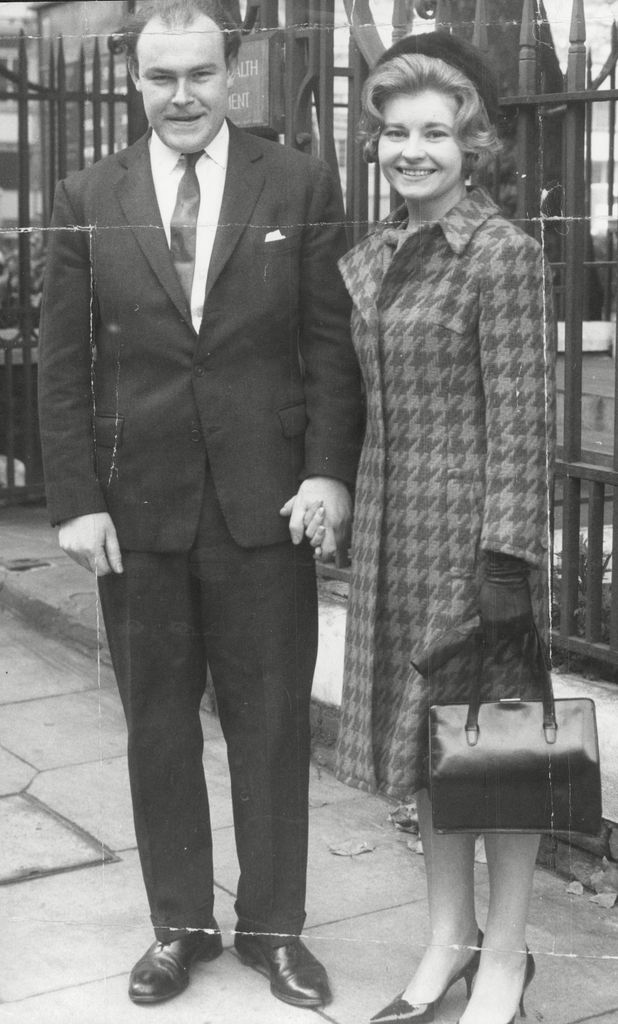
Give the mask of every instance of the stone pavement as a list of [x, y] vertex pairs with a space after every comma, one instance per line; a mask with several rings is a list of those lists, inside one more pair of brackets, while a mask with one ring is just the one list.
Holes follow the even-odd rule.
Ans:
[[[128, 1024], [147, 1020], [157, 1024], [290, 1024], [317, 1019], [340, 1024], [362, 1024], [402, 988], [422, 950], [427, 919], [423, 859], [408, 846], [410, 836], [394, 830], [388, 819], [389, 803], [342, 786], [315, 764], [312, 771], [307, 944], [328, 965], [335, 1001], [323, 1011], [298, 1010], [272, 999], [263, 976], [241, 965], [232, 948], [233, 902], [237, 873], [224, 745], [215, 716], [204, 711], [205, 755], [215, 839], [216, 913], [224, 935], [225, 954], [214, 963], [196, 965], [189, 989], [171, 1003], [137, 1008], [126, 997], [128, 970], [152, 939], [133, 834], [126, 767], [124, 721], [103, 643], [97, 659], [96, 598], [92, 579], [61, 554], [41, 508], [0, 509], [0, 704], [0, 963], [0, 1024]], [[537, 961], [537, 975], [525, 999], [529, 1020], [552, 1024], [618, 1024], [618, 909], [605, 910], [584, 896], [568, 895], [565, 880], [538, 868], [527, 937]], [[618, 821], [618, 766], [615, 756], [616, 699], [612, 687], [567, 677], [557, 681], [557, 689], [596, 696], [605, 764], [605, 811]], [[454, 1024], [464, 1007], [465, 987], [460, 983], [447, 995], [436, 1017], [438, 1024]], [[483, 924], [487, 898], [486, 866], [477, 864], [479, 919]], [[344, 857], [332, 849], [354, 849], [365, 843], [372, 851]]]

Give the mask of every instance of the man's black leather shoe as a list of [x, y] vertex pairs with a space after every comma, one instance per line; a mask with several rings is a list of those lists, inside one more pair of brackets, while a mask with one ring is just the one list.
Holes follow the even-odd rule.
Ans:
[[235, 938], [235, 947], [243, 964], [265, 968], [270, 978], [270, 987], [272, 994], [284, 1002], [300, 1007], [313, 1007], [326, 1005], [332, 998], [326, 972], [323, 966], [309, 951], [297, 937], [292, 938], [287, 944], [277, 947], [271, 947], [258, 936], [237, 932]]
[[135, 965], [130, 975], [129, 994], [132, 1001], [139, 1004], [158, 1003], [176, 996], [188, 986], [190, 975], [189, 968], [195, 960], [211, 961], [222, 953], [222, 939], [216, 923], [213, 919], [212, 931], [205, 932], [197, 931], [190, 932], [167, 944], [155, 942]]

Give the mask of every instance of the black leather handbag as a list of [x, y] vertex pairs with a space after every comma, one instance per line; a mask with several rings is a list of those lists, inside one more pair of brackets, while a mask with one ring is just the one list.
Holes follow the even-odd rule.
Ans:
[[511, 699], [480, 703], [482, 665], [470, 687], [469, 704], [433, 705], [429, 712], [430, 787], [434, 829], [438, 832], [499, 832], [538, 833], [575, 832], [597, 836], [601, 828], [601, 789], [597, 730], [594, 701], [587, 698], [555, 699], [550, 676], [538, 645], [530, 667], [539, 688], [540, 700], [524, 701]]

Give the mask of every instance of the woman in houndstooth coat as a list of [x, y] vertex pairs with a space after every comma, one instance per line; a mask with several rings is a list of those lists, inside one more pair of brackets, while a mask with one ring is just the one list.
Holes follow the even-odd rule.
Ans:
[[493, 835], [486, 838], [492, 892], [482, 956], [473, 895], [474, 836], [434, 834], [427, 785], [427, 719], [429, 704], [464, 700], [477, 657], [473, 641], [426, 681], [411, 666], [411, 659], [437, 647], [451, 628], [480, 621], [490, 648], [510, 643], [505, 661], [490, 657], [484, 685], [486, 697], [529, 696], [515, 651], [535, 620], [542, 635], [547, 629], [548, 491], [552, 457], [552, 351], [548, 288], [542, 248], [518, 227], [505, 220], [483, 188], [466, 189], [465, 176], [492, 156], [498, 145], [489, 116], [495, 87], [477, 51], [440, 32], [401, 40], [383, 57], [365, 85], [363, 123], [366, 151], [406, 202], [339, 263], [353, 302], [353, 335], [367, 390], [367, 427], [357, 483], [342, 715], [336, 773], [346, 783], [402, 799], [415, 793], [428, 874], [431, 939], [408, 987], [372, 1021], [433, 1021], [435, 1005], [454, 981], [478, 979], [460, 1024], [508, 1024], [535, 969], [524, 934], [538, 836]]

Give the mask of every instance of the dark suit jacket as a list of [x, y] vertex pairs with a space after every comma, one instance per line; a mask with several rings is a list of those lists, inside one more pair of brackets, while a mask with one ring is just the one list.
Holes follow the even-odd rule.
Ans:
[[[341, 206], [329, 170], [320, 162], [230, 127], [230, 151], [223, 203], [209, 274], [203, 320], [198, 337], [191, 323], [190, 312], [172, 264], [154, 192], [146, 136], [131, 147], [61, 181], [56, 193], [43, 304], [39, 366], [40, 416], [49, 509], [53, 523], [82, 514], [109, 510], [123, 547], [135, 550], [188, 550], [195, 535], [207, 458], [228, 527], [241, 546], [267, 545], [287, 538], [287, 521], [278, 516], [280, 505], [296, 491], [303, 475], [325, 475], [353, 483], [359, 439], [359, 376], [348, 333], [349, 305], [335, 261], [345, 248]], [[285, 238], [266, 243], [266, 233], [278, 230]]]

